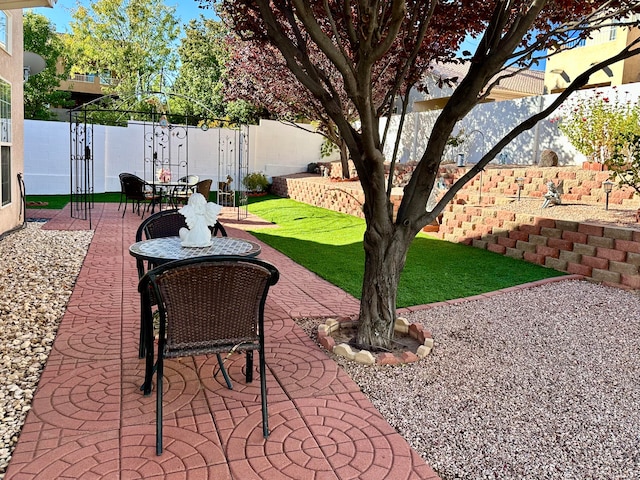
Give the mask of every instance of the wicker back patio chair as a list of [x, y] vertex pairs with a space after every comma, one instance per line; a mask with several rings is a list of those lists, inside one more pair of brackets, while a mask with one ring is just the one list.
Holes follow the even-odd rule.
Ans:
[[191, 186], [188, 191], [178, 192], [173, 198], [173, 200], [176, 205], [181, 203], [185, 205], [188, 201], [192, 193], [201, 193], [204, 197], [207, 202], [209, 201], [210, 190], [212, 182], [212, 179], [205, 179], [198, 182]]
[[[179, 209], [168, 209], [151, 215], [141, 223], [137, 230], [135, 240], [137, 242], [147, 239], [170, 237], [179, 235], [179, 230], [184, 227], [187, 228], [185, 217], [179, 213]], [[136, 259], [136, 263], [139, 280], [143, 277], [146, 271], [157, 266], [157, 264], [149, 264], [145, 269], [145, 262], [141, 259]], [[210, 227], [213, 236], [221, 236], [226, 237], [227, 233], [223, 225], [218, 220], [213, 227]], [[141, 359], [144, 355], [144, 337], [145, 333], [143, 327], [145, 318], [141, 318], [140, 332], [139, 353]], [[152, 305], [155, 305], [155, 301], [152, 295]], [[144, 309], [141, 314], [144, 315]]]
[[133, 174], [127, 173], [121, 173], [119, 176], [121, 187], [121, 196], [118, 210], [122, 204], [122, 199], [124, 196], [124, 201], [123, 218], [125, 214], [128, 201], [131, 200], [133, 212], [137, 211], [140, 216], [140, 206], [142, 201], [146, 203], [142, 211], [142, 216], [144, 216], [144, 212], [150, 207], [161, 201], [161, 195], [155, 192], [152, 185], [145, 181], [141, 178]]
[[263, 432], [265, 439], [269, 434], [267, 409], [266, 368], [264, 349], [264, 308], [269, 288], [279, 280], [279, 273], [275, 266], [260, 259], [236, 256], [215, 257], [200, 257], [166, 263], [148, 272], [139, 282], [139, 290], [144, 299], [144, 308], [150, 309], [150, 290], [158, 299], [159, 322], [158, 356], [154, 366], [153, 338], [147, 336], [145, 381], [141, 388], [146, 396], [151, 393], [153, 376], [156, 371], [156, 454], [162, 454], [162, 425], [163, 359], [216, 353], [220, 362], [220, 353], [246, 351], [246, 382], [253, 381], [253, 351], [258, 349]]

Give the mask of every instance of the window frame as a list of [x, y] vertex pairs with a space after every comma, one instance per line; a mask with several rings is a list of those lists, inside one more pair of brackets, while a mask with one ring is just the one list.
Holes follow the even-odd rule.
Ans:
[[[2, 49], [9, 53], [11, 48], [11, 18], [10, 14], [3, 10], [0, 10], [0, 49]], [[4, 29], [1, 27], [4, 19]], [[3, 36], [3, 31], [4, 33], [4, 39]]]
[[12, 140], [12, 110], [12, 84], [0, 76], [0, 205], [3, 207], [12, 203], [13, 194], [12, 187], [12, 164], [11, 160]]

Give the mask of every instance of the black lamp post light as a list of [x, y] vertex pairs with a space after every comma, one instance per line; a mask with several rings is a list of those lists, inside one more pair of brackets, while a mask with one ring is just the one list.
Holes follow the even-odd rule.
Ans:
[[602, 184], [603, 186], [606, 197], [605, 211], [606, 210], [608, 210], [609, 204], [609, 196], [611, 192], [614, 185], [614, 183], [609, 180], [607, 180]]
[[524, 181], [525, 181], [524, 177], [517, 177], [516, 180], [518, 187], [518, 201], [520, 201], [521, 197], [521, 192], [524, 186]]

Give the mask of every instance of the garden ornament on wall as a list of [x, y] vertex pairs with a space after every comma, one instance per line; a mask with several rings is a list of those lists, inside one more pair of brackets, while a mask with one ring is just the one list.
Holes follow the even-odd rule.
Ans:
[[545, 208], [549, 206], [557, 205], [561, 205], [561, 196], [564, 192], [563, 191], [563, 179], [557, 185], [552, 181], [548, 181], [546, 185], [547, 185], [548, 191], [544, 195], [545, 200], [541, 208]]

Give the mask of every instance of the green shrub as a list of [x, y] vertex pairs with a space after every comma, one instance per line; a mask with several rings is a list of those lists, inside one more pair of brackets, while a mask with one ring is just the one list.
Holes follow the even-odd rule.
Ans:
[[268, 190], [269, 183], [266, 177], [263, 173], [259, 172], [254, 172], [245, 176], [242, 181], [243, 186], [250, 192], [264, 192]]
[[572, 145], [590, 161], [606, 164], [624, 141], [622, 136], [632, 134], [640, 134], [640, 104], [619, 99], [617, 90], [612, 90], [611, 95], [606, 95], [600, 91], [595, 91], [592, 95], [582, 98], [578, 98], [563, 105], [560, 116], [550, 121], [558, 121], [560, 130], [569, 140]]

